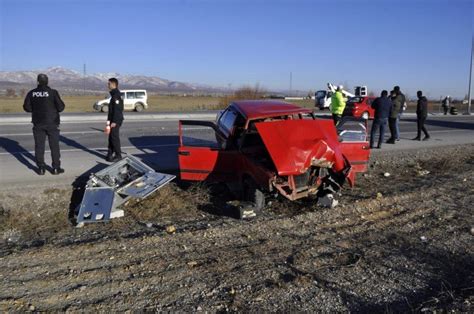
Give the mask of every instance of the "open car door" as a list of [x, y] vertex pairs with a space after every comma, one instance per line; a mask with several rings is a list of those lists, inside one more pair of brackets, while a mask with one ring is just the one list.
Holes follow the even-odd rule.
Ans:
[[236, 167], [235, 152], [225, 150], [226, 139], [219, 131], [215, 123], [208, 121], [181, 120], [179, 123], [179, 140], [178, 157], [180, 176], [181, 180], [202, 181], [228, 181], [235, 173], [234, 171]]
[[340, 149], [351, 165], [352, 170], [355, 172], [367, 172], [370, 153], [367, 130], [368, 129], [367, 120], [348, 117], [344, 117], [337, 126], [337, 130], [340, 144]]

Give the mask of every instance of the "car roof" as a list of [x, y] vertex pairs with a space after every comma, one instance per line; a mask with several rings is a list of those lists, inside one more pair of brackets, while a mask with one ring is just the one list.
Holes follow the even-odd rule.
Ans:
[[146, 90], [130, 89], [126, 89], [128, 90], [119, 90], [122, 92], [146, 92]]
[[312, 113], [312, 110], [308, 109], [289, 103], [283, 101], [271, 100], [243, 100], [241, 101], [236, 101], [232, 102], [230, 106], [234, 108], [239, 111], [242, 115], [248, 119], [253, 119], [295, 114], [302, 113]]

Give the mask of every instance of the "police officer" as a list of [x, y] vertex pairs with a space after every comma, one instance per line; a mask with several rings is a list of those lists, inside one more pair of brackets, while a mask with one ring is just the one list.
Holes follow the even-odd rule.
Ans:
[[38, 87], [28, 92], [25, 99], [23, 107], [26, 112], [32, 112], [33, 133], [35, 144], [35, 157], [38, 168], [38, 175], [44, 175], [46, 165], [44, 159], [46, 137], [48, 137], [49, 145], [51, 151], [52, 163], [52, 174], [57, 175], [65, 172], [60, 166], [59, 129], [60, 119], [59, 112], [64, 111], [65, 105], [61, 99], [58, 92], [48, 86], [48, 77], [44, 74], [38, 74], [37, 79]]
[[108, 150], [106, 160], [110, 162], [114, 162], [118, 161], [122, 159], [121, 152], [120, 138], [119, 134], [120, 128], [124, 119], [123, 114], [124, 105], [122, 100], [120, 91], [118, 88], [118, 80], [115, 78], [110, 78], [108, 81], [108, 88], [109, 88], [111, 97], [109, 105], [108, 118], [107, 124], [110, 128]]

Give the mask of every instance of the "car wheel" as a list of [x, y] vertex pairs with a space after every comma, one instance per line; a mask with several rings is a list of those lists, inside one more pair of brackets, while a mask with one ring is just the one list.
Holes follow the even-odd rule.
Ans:
[[265, 205], [265, 196], [263, 192], [258, 188], [256, 183], [250, 178], [245, 178], [243, 184], [243, 199], [254, 204], [256, 212], [257, 211], [259, 211], [263, 209]]
[[362, 113], [361, 117], [366, 120], [370, 119], [369, 118], [369, 113], [366, 111]]
[[104, 105], [101, 107], [101, 111], [104, 112], [108, 112], [109, 107], [107, 106], [109, 105]]
[[140, 112], [144, 110], [144, 108], [143, 104], [139, 103], [135, 105], [135, 110], [136, 112]]

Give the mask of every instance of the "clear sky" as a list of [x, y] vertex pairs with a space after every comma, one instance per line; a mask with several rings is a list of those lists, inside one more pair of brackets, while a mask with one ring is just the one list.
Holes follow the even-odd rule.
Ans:
[[432, 97], [448, 94], [463, 97], [467, 92], [471, 40], [474, 27], [474, 0], [417, 0], [289, 1], [235, 0], [167, 1], [33, 0], [0, 0], [0, 71], [41, 69], [57, 65], [82, 71], [82, 64], [86, 62], [88, 72], [112, 72], [153, 75], [173, 80], [233, 87], [257, 83], [268, 89], [289, 89], [289, 73], [293, 72], [293, 88], [301, 90], [323, 89], [326, 82], [366, 85], [377, 92], [383, 88], [389, 89], [398, 84], [412, 96], [418, 88], [424, 90]]

